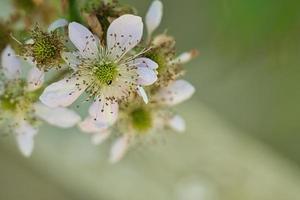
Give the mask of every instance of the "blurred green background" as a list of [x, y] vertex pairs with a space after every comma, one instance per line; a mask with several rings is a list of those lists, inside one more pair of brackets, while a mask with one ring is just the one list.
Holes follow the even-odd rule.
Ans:
[[[154, 144], [146, 144], [132, 150], [122, 162], [113, 166], [107, 163], [107, 151], [110, 141], [105, 145], [97, 147], [90, 145], [88, 137], [75, 130], [62, 131], [49, 126], [44, 127], [37, 139], [37, 147], [31, 159], [24, 159], [17, 151], [13, 137], [0, 139], [0, 199], [31, 199], [58, 199], [151, 200], [253, 200], [293, 200], [300, 199], [300, 131], [299, 117], [300, 113], [300, 90], [299, 86], [300, 70], [300, 1], [288, 0], [284, 1], [266, 0], [164, 0], [164, 16], [160, 30], [176, 36], [178, 53], [196, 47], [200, 52], [200, 56], [187, 65], [187, 79], [195, 85], [197, 91], [193, 99], [178, 107], [178, 111], [186, 118], [188, 129], [183, 135], [169, 134]], [[144, 16], [151, 0], [119, 0], [136, 6], [140, 15]], [[1, 10], [9, 11], [8, 0], [1, 0]]]

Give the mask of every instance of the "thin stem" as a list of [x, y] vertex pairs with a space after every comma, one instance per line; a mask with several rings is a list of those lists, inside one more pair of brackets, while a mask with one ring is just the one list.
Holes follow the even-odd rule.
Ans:
[[82, 21], [80, 13], [78, 8], [79, 8], [77, 0], [68, 0], [68, 17], [70, 21], [82, 22], [80, 21]]

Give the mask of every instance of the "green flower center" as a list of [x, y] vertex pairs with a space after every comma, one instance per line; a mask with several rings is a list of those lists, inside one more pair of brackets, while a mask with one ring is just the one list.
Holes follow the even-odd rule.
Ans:
[[50, 40], [52, 39], [47, 37], [44, 37], [40, 38], [36, 41], [35, 42], [33, 46], [33, 52], [35, 56], [35, 57], [38, 61], [43, 62], [47, 61], [49, 59], [53, 59], [59, 57], [60, 57], [60, 51], [56, 51], [58, 50], [56, 44], [52, 43], [54, 42]]
[[47, 70], [53, 67], [59, 67], [62, 61], [61, 57], [61, 53], [64, 49], [64, 45], [62, 39], [59, 35], [59, 33], [54, 31], [54, 32], [49, 33], [41, 31], [37, 26], [32, 32], [32, 38], [34, 42], [33, 44], [26, 45], [24, 51], [25, 56], [32, 57], [33, 57], [35, 62], [37, 63], [37, 67], [40, 69]]
[[92, 71], [97, 81], [102, 85], [111, 85], [113, 81], [114, 81], [117, 76], [118, 73], [117, 66], [116, 64], [109, 62], [105, 63], [95, 64], [92, 69]]
[[29, 92], [25, 90], [25, 81], [21, 80], [17, 80], [15, 81], [11, 81], [5, 84], [5, 91], [0, 97], [0, 108], [5, 111], [12, 112], [16, 112], [20, 111], [25, 112], [31, 109], [32, 103], [36, 101], [37, 101], [38, 98], [40, 94], [40, 90], [32, 91], [34, 92]]
[[0, 97], [0, 125], [5, 124], [7, 128], [11, 125], [15, 126], [15, 117], [21, 117], [25, 120], [32, 125], [38, 125], [38, 120], [35, 115], [35, 111], [33, 105], [36, 101], [37, 102], [40, 95], [43, 90], [42, 88], [34, 91], [30, 92], [25, 89], [27, 84], [25, 80], [18, 79], [20, 80], [13, 80], [4, 82], [4, 93]]
[[8, 111], [12, 111], [16, 110], [17, 103], [18, 102], [14, 101], [8, 97], [2, 96], [0, 102], [1, 100], [1, 108], [4, 110]]
[[11, 81], [5, 84], [4, 89], [5, 90], [3, 94], [3, 95], [0, 96], [1, 105], [1, 109], [8, 111], [15, 111], [18, 103], [23, 96], [24, 94], [24, 90], [25, 82], [20, 80], [16, 80], [18, 81]]
[[143, 108], [138, 108], [134, 110], [130, 114], [133, 127], [134, 128], [138, 131], [142, 133], [148, 131], [152, 126], [152, 116], [150, 111]]

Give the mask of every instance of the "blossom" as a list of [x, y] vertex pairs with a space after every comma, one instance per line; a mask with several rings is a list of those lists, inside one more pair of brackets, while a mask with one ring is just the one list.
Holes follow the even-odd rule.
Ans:
[[[151, 5], [146, 15], [146, 23], [151, 49], [142, 55], [149, 59], [155, 61], [158, 74], [158, 80], [146, 90], [140, 90], [138, 87], [137, 94], [148, 104], [144, 104], [141, 100], [136, 99], [135, 95], [131, 95], [131, 100], [118, 104], [118, 117], [112, 114], [110, 120], [103, 120], [101, 124], [93, 119], [93, 115], [89, 116], [79, 123], [79, 128], [84, 132], [90, 135], [93, 144], [100, 144], [112, 135], [113, 129], [122, 134], [113, 143], [110, 152], [110, 162], [115, 163], [119, 161], [125, 155], [129, 148], [141, 139], [145, 142], [146, 138], [150, 139], [156, 135], [158, 131], [165, 129], [171, 129], [180, 133], [184, 132], [186, 127], [184, 119], [179, 115], [171, 111], [170, 108], [183, 102], [191, 97], [195, 93], [195, 88], [188, 82], [184, 80], [177, 80], [182, 73], [181, 65], [189, 61], [194, 56], [195, 52], [186, 52], [176, 57], [174, 55], [175, 40], [171, 37], [163, 34], [151, 39], [152, 34], [161, 22], [163, 5], [160, 1], [155, 0]], [[91, 108], [90, 113], [96, 110]], [[103, 118], [108, 115], [103, 115]]]
[[[184, 80], [177, 80], [167, 86], [155, 91], [151, 96], [152, 97], [148, 104], [144, 104], [138, 101], [132, 104], [121, 105], [120, 115], [116, 123], [116, 126], [119, 132], [124, 133], [113, 143], [110, 153], [110, 161], [113, 163], [118, 162], [125, 154], [130, 146], [134, 144], [136, 139], [142, 138], [145, 139], [145, 136], [154, 136], [157, 132], [166, 128], [169, 128], [177, 132], [181, 133], [185, 131], [185, 122], [183, 118], [177, 114], [172, 113], [168, 108], [175, 106], [189, 99], [195, 93], [195, 88], [188, 82]], [[91, 135], [93, 145], [101, 143], [110, 136], [113, 128], [109, 124], [103, 125], [95, 122], [91, 117], [87, 117], [84, 121], [80, 122], [79, 126], [82, 131]]]
[[12, 132], [15, 134], [19, 149], [20, 149], [24, 156], [30, 156], [34, 147], [34, 138], [38, 131], [38, 125], [42, 120], [47, 122], [52, 125], [64, 128], [68, 128], [73, 126], [80, 121], [80, 117], [73, 111], [60, 107], [53, 109], [45, 106], [38, 101], [38, 97], [41, 91], [44, 80], [44, 75], [40, 70], [35, 67], [31, 68], [29, 72], [26, 80], [21, 78], [21, 64], [14, 51], [10, 46], [7, 46], [1, 54], [1, 64], [5, 80], [1, 82], [2, 88], [0, 95], [0, 112], [1, 118], [0, 123], [4, 132]]
[[64, 106], [65, 107], [70, 105], [85, 91], [94, 102], [89, 110], [89, 114], [100, 124], [114, 123], [118, 114], [119, 106], [119, 102], [126, 101], [134, 93], [144, 93], [143, 86], [147, 86], [153, 84], [157, 79], [157, 71], [156, 73], [157, 64], [149, 58], [139, 57], [143, 52], [137, 53], [133, 48], [141, 41], [143, 30], [143, 23], [140, 17], [132, 15], [126, 14], [114, 20], [109, 27], [106, 34], [106, 47], [100, 44], [100, 40], [95, 36], [85, 27], [75, 22], [69, 23], [69, 38], [77, 49], [75, 52], [64, 52], [63, 57], [65, 60], [74, 71], [71, 76], [50, 85], [44, 91], [40, 98], [43, 103], [50, 107]]

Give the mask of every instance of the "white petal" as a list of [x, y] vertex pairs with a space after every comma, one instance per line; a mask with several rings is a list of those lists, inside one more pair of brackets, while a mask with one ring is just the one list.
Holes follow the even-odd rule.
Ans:
[[61, 55], [65, 62], [75, 71], [77, 70], [80, 63], [80, 59], [77, 58], [80, 56], [77, 52], [62, 52]]
[[142, 97], [144, 102], [147, 104], [148, 104], [149, 100], [147, 94], [143, 88], [139, 86], [138, 85], [138, 90], [137, 91], [140, 97], [141, 96]]
[[28, 89], [29, 91], [33, 91], [41, 87], [44, 82], [45, 73], [37, 68], [38, 67], [32, 67], [29, 72], [28, 74], [27, 81], [28, 85]]
[[109, 55], [112, 59], [116, 59], [121, 57], [134, 47], [139, 43], [142, 37], [143, 31], [143, 23], [141, 17], [128, 14], [126, 14], [114, 20], [110, 25], [107, 32], [107, 47], [109, 54]]
[[159, 25], [161, 21], [163, 12], [163, 6], [162, 2], [158, 0], [154, 0], [151, 5], [146, 15], [146, 24], [148, 32], [149, 37], [153, 32]]
[[107, 101], [105, 102], [101, 102], [98, 100], [97, 100], [90, 106], [89, 111], [90, 116], [92, 116], [95, 120], [96, 118], [97, 123], [109, 126], [115, 123], [117, 119], [118, 116], [118, 112], [119, 108], [118, 103], [114, 102]]
[[3, 68], [4, 75], [9, 79], [15, 79], [19, 77], [21, 72], [21, 65], [20, 60], [16, 57], [15, 52], [11, 47], [11, 46], [8, 45], [3, 51], [1, 55], [1, 64]]
[[176, 58], [169, 63], [171, 64], [184, 64], [188, 62], [197, 56], [200, 53], [196, 50], [192, 50], [188, 52], [185, 52], [181, 54]]
[[162, 104], [164, 104], [172, 106], [180, 103], [188, 99], [194, 94], [195, 90], [195, 88], [188, 82], [184, 80], [177, 80], [169, 85], [168, 87], [164, 88], [163, 88], [152, 98]]
[[144, 67], [138, 67], [137, 72], [139, 75], [137, 83], [141, 85], [147, 86], [153, 84], [157, 79], [157, 74], [151, 69]]
[[185, 120], [180, 116], [178, 115], [176, 115], [170, 119], [168, 124], [170, 127], [171, 128], [175, 131], [179, 132], [180, 133], [184, 132], [186, 128]]
[[38, 130], [30, 125], [30, 124], [23, 120], [18, 124], [20, 125], [15, 129], [16, 135], [16, 139], [20, 150], [24, 156], [29, 157], [32, 153], [34, 146], [34, 137], [37, 133]]
[[113, 145], [110, 151], [110, 157], [109, 159], [111, 163], [115, 163], [121, 160], [127, 151], [129, 146], [129, 136], [125, 135], [116, 140]]
[[86, 118], [81, 122], [80, 121], [79, 126], [80, 130], [86, 133], [98, 133], [103, 131], [107, 129], [108, 127], [105, 125], [98, 123], [97, 124], [97, 120], [96, 122], [93, 117], [90, 116]]
[[61, 27], [67, 26], [68, 25], [68, 21], [65, 19], [59, 19], [55, 21], [51, 24], [50, 25], [48, 28], [48, 32], [51, 32]]
[[150, 59], [148, 58], [140, 57], [142, 58], [138, 58], [132, 61], [135, 66], [140, 67], [144, 67], [154, 70], [158, 68], [158, 64]]
[[98, 52], [98, 47], [96, 38], [94, 36], [87, 28], [80, 24], [75, 22], [73, 22], [69, 24], [69, 37], [72, 42], [81, 53], [84, 57], [89, 58], [94, 58], [97, 56]]
[[65, 108], [60, 107], [54, 108], [50, 108], [40, 103], [36, 103], [34, 106], [36, 113], [36, 114], [38, 117], [52, 125], [57, 126], [63, 128], [68, 128], [73, 126], [77, 124], [81, 119], [79, 115], [72, 110]]
[[111, 135], [111, 131], [108, 129], [106, 129], [101, 132], [94, 134], [93, 134], [91, 139], [93, 144], [96, 145], [98, 145], [102, 143]]
[[64, 79], [60, 81], [51, 84], [45, 89], [40, 97], [41, 102], [50, 107], [58, 107], [63, 106], [61, 107], [66, 107], [72, 104], [84, 91], [86, 87], [85, 85], [76, 86], [77, 83], [82, 83], [82, 81], [76, 79], [76, 77], [73, 77], [69, 79]]

